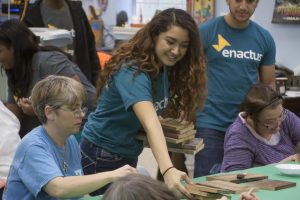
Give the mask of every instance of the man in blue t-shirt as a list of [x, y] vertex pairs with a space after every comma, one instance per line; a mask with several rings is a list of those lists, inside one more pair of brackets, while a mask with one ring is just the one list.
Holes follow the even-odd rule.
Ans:
[[256, 8], [259, 0], [243, 0], [239, 1], [235, 0], [226, 0], [229, 7], [230, 12], [224, 16], [215, 19], [203, 24], [199, 27], [202, 44], [207, 58], [208, 95], [203, 109], [198, 111], [197, 116], [197, 137], [204, 138], [205, 149], [198, 153], [195, 158], [195, 170], [194, 176], [197, 177], [215, 173], [219, 171], [222, 161], [224, 152], [223, 148], [225, 131], [238, 115], [239, 106], [246, 93], [251, 86], [258, 81], [270, 85], [275, 86], [275, 59], [276, 49], [274, 41], [269, 32], [251, 20], [250, 19]]

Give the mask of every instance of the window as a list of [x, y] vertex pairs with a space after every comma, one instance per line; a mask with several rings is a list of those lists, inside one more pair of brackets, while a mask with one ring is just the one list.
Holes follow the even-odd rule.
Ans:
[[186, 0], [135, 0], [135, 14], [138, 22], [140, 20], [140, 16], [142, 16], [143, 20], [144, 23], [149, 21], [154, 15], [157, 9], [158, 10], [163, 10], [169, 8], [177, 8], [181, 9], [186, 10]]

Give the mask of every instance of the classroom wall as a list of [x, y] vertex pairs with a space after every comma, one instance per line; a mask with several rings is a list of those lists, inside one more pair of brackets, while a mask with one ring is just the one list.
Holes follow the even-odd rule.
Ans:
[[[116, 16], [119, 11], [124, 10], [126, 11], [128, 15], [129, 21], [131, 20], [132, 12], [132, 4], [133, 0], [109, 0], [108, 3], [108, 5], [106, 11], [103, 12], [102, 17], [103, 20], [106, 25], [115, 25], [116, 23]], [[97, 0], [83, 0], [82, 2], [85, 10], [88, 11], [88, 9], [87, 9], [89, 5], [94, 5], [96, 9], [98, 7]]]

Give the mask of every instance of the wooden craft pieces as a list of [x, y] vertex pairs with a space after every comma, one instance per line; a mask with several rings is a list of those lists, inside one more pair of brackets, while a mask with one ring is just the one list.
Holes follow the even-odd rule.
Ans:
[[[162, 118], [160, 119], [163, 130], [167, 144], [168, 150], [171, 152], [190, 154], [194, 155], [198, 152], [204, 148], [203, 139], [199, 138], [195, 138], [196, 130], [194, 130], [194, 124], [189, 122], [184, 121], [180, 121], [176, 119], [168, 118]], [[136, 139], [141, 140], [144, 142], [144, 146], [149, 146], [145, 132], [142, 129], [137, 136]]]
[[244, 173], [236, 173], [232, 174], [226, 174], [218, 175], [208, 176], [207, 175], [206, 180], [219, 180], [231, 182], [236, 183], [242, 183], [256, 181], [266, 179], [268, 179], [268, 176], [258, 174]]
[[227, 194], [231, 192], [232, 191], [217, 188], [204, 186], [196, 183], [197, 184], [187, 184], [186, 187], [189, 192], [193, 195], [194, 199], [201, 200], [214, 200], [222, 197], [223, 196], [227, 196], [227, 199], [229, 200], [232, 198], [229, 196], [225, 194]]
[[294, 187], [296, 186], [296, 183], [294, 182], [285, 181], [277, 180], [273, 180], [267, 179], [269, 180], [264, 180], [252, 182], [247, 184], [249, 186], [255, 187], [260, 189], [269, 190], [276, 191], [274, 190], [279, 190], [287, 188]]
[[197, 184], [209, 187], [214, 187], [216, 188], [228, 190], [232, 192], [233, 193], [239, 193], [248, 191], [251, 187], [250, 186], [238, 184], [226, 181], [216, 180], [212, 180], [210, 181], [206, 181], [198, 183]]

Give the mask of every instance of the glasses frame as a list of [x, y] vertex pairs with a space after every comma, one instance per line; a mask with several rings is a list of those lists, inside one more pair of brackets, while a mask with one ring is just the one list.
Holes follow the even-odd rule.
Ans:
[[88, 108], [86, 107], [77, 108], [73, 110], [71, 109], [60, 108], [62, 107], [58, 108], [59, 109], [66, 111], [72, 112], [75, 118], [77, 118], [81, 117], [81, 115], [82, 113], [85, 117], [88, 111]]
[[286, 118], [287, 114], [286, 108], [285, 110], [284, 107], [279, 118], [277, 119], [273, 119], [277, 121], [273, 123], [265, 123], [258, 119], [256, 119], [257, 123], [262, 125], [266, 128], [270, 130], [271, 130], [277, 127], [278, 126], [278, 122], [282, 123], [282, 120], [283, 122]]

